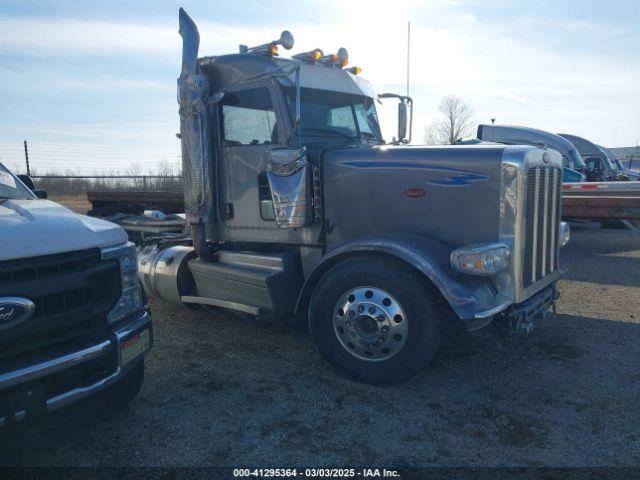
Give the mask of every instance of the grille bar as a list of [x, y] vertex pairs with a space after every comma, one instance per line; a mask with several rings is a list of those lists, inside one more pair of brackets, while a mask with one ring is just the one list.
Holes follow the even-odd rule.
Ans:
[[546, 276], [548, 264], [547, 259], [547, 247], [548, 243], [547, 240], [548, 222], [549, 214], [548, 216], [549, 202], [549, 169], [544, 169], [544, 185], [543, 208], [543, 217], [542, 221], [543, 225], [542, 230], [542, 252], [541, 273], [541, 277]]
[[558, 169], [553, 169], [552, 192], [552, 199], [551, 206], [552, 210], [551, 219], [551, 250], [552, 254], [550, 256], [550, 271], [554, 271], [556, 268], [556, 249], [558, 229], [554, 227], [558, 221], [558, 187], [557, 189], [558, 181]]
[[525, 255], [523, 267], [523, 282], [525, 288], [535, 283], [554, 271], [558, 268], [557, 255], [557, 245], [560, 211], [560, 200], [561, 176], [557, 167], [535, 167], [529, 169], [527, 173], [527, 196], [525, 226]]
[[531, 262], [532, 268], [531, 279], [531, 283], [535, 282], [537, 275], [536, 269], [537, 271], [538, 231], [538, 222], [534, 220], [537, 219], [539, 214], [538, 210], [539, 202], [539, 187], [540, 171], [536, 168], [535, 175], [535, 193], [533, 201], [533, 216], [534, 222], [532, 222], [533, 227], [531, 240], [532, 242], [532, 253], [533, 257]]

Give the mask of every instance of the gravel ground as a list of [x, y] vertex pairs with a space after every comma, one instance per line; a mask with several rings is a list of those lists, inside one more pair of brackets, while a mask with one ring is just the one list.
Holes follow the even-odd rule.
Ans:
[[148, 359], [146, 381], [138, 398], [118, 414], [107, 415], [91, 404], [70, 416], [57, 417], [44, 428], [31, 428], [18, 437], [2, 438], [3, 465], [74, 466], [354, 466], [640, 466], [640, 341], [640, 238], [627, 231], [574, 227], [572, 242], [563, 252], [564, 266], [571, 268], [561, 283], [557, 314], [540, 323], [530, 337], [505, 345], [497, 340], [463, 336], [451, 340], [442, 348], [431, 365], [409, 383], [384, 389], [354, 383], [335, 375], [321, 359], [308, 339], [293, 339], [285, 327], [264, 327], [238, 316], [193, 311], [184, 307], [157, 302], [152, 305], [155, 324], [155, 347]]

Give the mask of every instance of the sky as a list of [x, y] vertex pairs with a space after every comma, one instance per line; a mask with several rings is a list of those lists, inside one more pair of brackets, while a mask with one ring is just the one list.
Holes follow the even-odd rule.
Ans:
[[[69, 0], [0, 0], [0, 160], [12, 169], [24, 170], [23, 140], [28, 140], [31, 168], [38, 173], [52, 172], [95, 173], [148, 173], [161, 165], [179, 165], [178, 121], [176, 91], [181, 51], [177, 14], [182, 5], [198, 25], [201, 37], [200, 56], [234, 53], [240, 44], [257, 45], [278, 38], [281, 31], [288, 28], [296, 38], [292, 54], [318, 47], [329, 53], [343, 46], [349, 50], [350, 64], [360, 66], [364, 77], [371, 81], [376, 91], [406, 93], [407, 24], [410, 20], [412, 33], [410, 93], [415, 102], [413, 143], [422, 143], [424, 129], [438, 114], [438, 104], [445, 95], [457, 95], [473, 108], [476, 122], [523, 125], [558, 133], [573, 133], [609, 147], [634, 146], [640, 137], [640, 0], [559, 0], [513, 1], [491, 0], [368, 0], [280, 1], [128, 0], [95, 1]], [[395, 118], [385, 109], [382, 118], [385, 133], [395, 130]]]

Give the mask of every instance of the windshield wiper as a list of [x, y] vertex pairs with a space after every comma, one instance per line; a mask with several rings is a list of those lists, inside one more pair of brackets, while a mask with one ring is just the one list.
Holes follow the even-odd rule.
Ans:
[[308, 130], [321, 132], [332, 133], [336, 134], [347, 139], [352, 140], [355, 138], [338, 130], [330, 129], [332, 128], [312, 127], [301, 127], [301, 130]]

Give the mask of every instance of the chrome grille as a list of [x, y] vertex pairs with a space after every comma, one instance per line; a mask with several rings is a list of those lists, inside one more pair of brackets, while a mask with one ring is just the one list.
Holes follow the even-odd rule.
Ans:
[[523, 281], [524, 287], [528, 287], [557, 269], [558, 265], [558, 239], [560, 215], [561, 187], [561, 170], [554, 167], [534, 167], [527, 170], [526, 235]]

